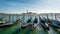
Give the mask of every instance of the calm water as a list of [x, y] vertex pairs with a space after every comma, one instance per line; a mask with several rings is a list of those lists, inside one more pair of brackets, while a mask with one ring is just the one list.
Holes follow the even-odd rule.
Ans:
[[[10, 21], [16, 21], [17, 19], [24, 19], [24, 21], [31, 17], [30, 16], [32, 16], [32, 20], [34, 19], [35, 16], [39, 17], [38, 16], [44, 17], [47, 18], [47, 14], [39, 14], [39, 15], [36, 15], [36, 14], [34, 15], [34, 14], [10, 15], [10, 17], [9, 17], [9, 15], [5, 15], [5, 14], [4, 15], [3, 14], [0, 14], [0, 18], [3, 18], [3, 20], [6, 20], [9, 19]], [[50, 19], [55, 19], [55, 14], [48, 14], [48, 18], [50, 18]], [[58, 15], [56, 16], [56, 19], [60, 21], [60, 15]], [[9, 18], [10, 18], [10, 19]]]
[[[32, 30], [30, 27], [30, 26], [22, 30], [21, 31], [20, 27], [22, 23], [21, 21], [19, 24], [16, 24], [9, 27], [7, 27], [2, 30], [0, 30], [0, 34], [58, 34], [58, 32], [53, 28], [49, 26], [50, 30], [48, 32], [47, 30], [45, 31], [43, 27], [39, 24], [38, 25], [36, 28], [37, 29]], [[30, 16], [32, 16], [32, 22], [34, 20], [35, 16], [39, 19], [39, 16], [47, 18], [47, 16], [48, 15], [43, 14], [45, 15], [40, 14], [40, 15], [21, 15], [15, 16], [17, 15], [11, 15], [10, 18], [10, 20], [8, 15], [6, 16], [7, 15], [1, 16], [0, 14], [0, 18], [4, 17], [3, 18], [3, 20], [8, 21], [8, 18], [11, 22], [12, 20], [12, 22], [17, 20], [18, 19], [24, 20], [25, 23], [29, 17], [30, 19]], [[53, 14], [54, 15], [50, 14], [48, 16], [50, 19], [55, 19], [55, 15]], [[57, 16], [57, 20], [59, 20], [60, 18], [59, 19], [60, 16], [58, 14]]]

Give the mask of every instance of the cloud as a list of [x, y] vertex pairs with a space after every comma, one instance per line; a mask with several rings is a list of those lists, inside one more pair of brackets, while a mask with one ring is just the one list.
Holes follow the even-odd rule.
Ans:
[[[2, 2], [0, 2], [0, 4], [8, 5], [8, 7], [6, 7], [6, 6], [2, 7], [3, 8], [5, 7], [5, 8], [10, 8], [11, 10], [8, 10], [8, 9], [5, 10], [2, 10], [3, 12], [6, 11], [7, 12], [7, 11], [10, 11], [10, 13], [19, 13], [19, 10], [21, 14], [22, 12], [26, 12], [26, 10], [32, 11], [32, 12], [36, 12], [36, 13], [60, 13], [60, 0], [34, 0], [32, 1], [32, 0], [30, 0], [30, 2], [29, 1], [22, 0], [22, 1], [20, 0], [20, 1], [16, 0], [16, 1], [13, 1], [11, 0], [11, 1], [2, 1]], [[16, 12], [14, 12], [15, 10]], [[35, 11], [38, 11], [38, 12]], [[1, 8], [0, 8], [1, 9]], [[13, 11], [13, 12], [12, 11]]]

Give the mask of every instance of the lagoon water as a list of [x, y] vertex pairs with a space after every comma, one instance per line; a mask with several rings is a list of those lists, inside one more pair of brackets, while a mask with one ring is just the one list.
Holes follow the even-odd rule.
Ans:
[[[43, 17], [47, 18], [47, 15], [45, 14], [37, 14], [39, 15], [33, 14], [29, 14], [17, 15], [12, 15], [8, 16], [10, 15], [5, 15], [1, 14], [0, 17], [1, 19], [2, 17], [4, 21], [9, 21], [13, 22], [17, 20], [18, 19], [20, 19], [24, 21], [21, 23], [21, 22], [18, 24], [8, 27], [7, 27], [2, 30], [0, 30], [0, 33], [3, 34], [58, 34], [58, 32], [53, 28], [51, 26], [49, 31], [45, 31], [43, 28], [43, 26], [42, 28], [40, 24], [35, 28], [37, 29], [31, 30], [30, 27], [26, 28], [22, 30], [20, 28], [21, 24], [23, 23], [27, 21], [27, 19], [29, 19], [32, 15], [32, 22], [34, 20], [35, 16], [38, 18], [39, 21], [39, 16], [42, 17]], [[48, 17], [51, 19], [55, 19], [55, 18], [55, 14], [49, 14]], [[57, 18], [56, 19], [60, 21], [60, 15], [58, 15], [56, 16]]]
[[[25, 21], [32, 16], [32, 21], [36, 15], [36, 17], [37, 17], [41, 16], [39, 17], [43, 17], [47, 18], [47, 14], [14, 14], [16, 15], [12, 14], [10, 15], [6, 14], [8, 15], [4, 14], [0, 14], [0, 18], [3, 18], [3, 20], [8, 20], [9, 19], [11, 21], [16, 21], [18, 19], [24, 19], [24, 21]], [[59, 20], [60, 22], [60, 14], [57, 15], [55, 19], [55, 16], [55, 14], [48, 14], [48, 18], [55, 20], [56, 19], [57, 20]]]

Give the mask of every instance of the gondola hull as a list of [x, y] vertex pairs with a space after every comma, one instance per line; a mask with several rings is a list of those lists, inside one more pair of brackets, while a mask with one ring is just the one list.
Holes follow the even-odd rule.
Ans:
[[21, 25], [21, 29], [23, 29], [30, 25], [32, 23], [24, 23]]
[[38, 24], [36, 23], [35, 22], [32, 26], [32, 29], [35, 29], [36, 28]]
[[38, 23], [38, 19], [35, 15], [35, 18], [32, 25], [32, 29], [35, 29], [37, 27]]
[[48, 22], [50, 26], [51, 26], [55, 28], [60, 29], [60, 25], [56, 24], [56, 22], [54, 21], [49, 20]]
[[41, 23], [42, 27], [45, 29], [49, 30], [49, 26], [43, 23]]
[[39, 17], [40, 23], [44, 29], [50, 30], [49, 29], [49, 27], [46, 21], [47, 21], [45, 18], [41, 19], [43, 18]]
[[3, 24], [0, 25], [0, 29], [6, 27], [10, 26], [14, 24], [18, 24], [16, 23], [21, 21], [19, 20], [16, 21], [12, 23], [13, 22], [11, 22]]

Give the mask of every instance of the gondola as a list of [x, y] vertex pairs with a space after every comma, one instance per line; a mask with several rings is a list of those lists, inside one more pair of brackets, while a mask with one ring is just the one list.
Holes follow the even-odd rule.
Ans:
[[21, 20], [19, 19], [14, 22], [11, 22], [3, 24], [0, 25], [0, 29], [6, 27], [10, 26], [19, 22]]
[[50, 26], [60, 29], [60, 25], [58, 23], [57, 24], [55, 20], [48, 19], [48, 22]]
[[43, 16], [43, 19], [39, 16], [40, 23], [44, 29], [45, 29], [49, 30], [49, 26], [48, 25], [45, 18]]
[[30, 25], [31, 23], [31, 18], [27, 20], [25, 24], [24, 22], [21, 26], [21, 29], [23, 29]]
[[56, 20], [51, 20], [53, 21], [57, 24], [60, 25], [60, 22]]
[[38, 20], [35, 16], [35, 18], [32, 25], [32, 29], [35, 29], [37, 27], [38, 23]]

